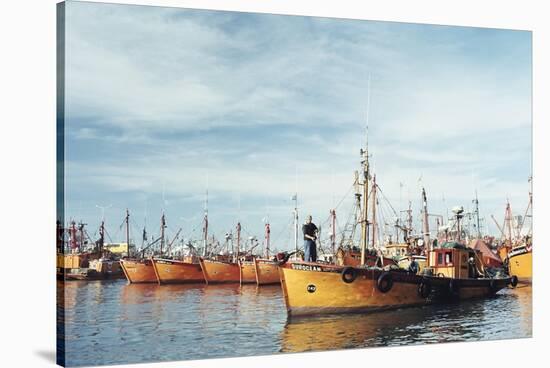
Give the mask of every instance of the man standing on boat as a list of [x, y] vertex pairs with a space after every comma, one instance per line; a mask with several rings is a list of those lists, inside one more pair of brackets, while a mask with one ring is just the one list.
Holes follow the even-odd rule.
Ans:
[[304, 236], [304, 250], [305, 254], [304, 257], [304, 261], [309, 262], [316, 262], [317, 258], [316, 246], [317, 232], [318, 230], [316, 226], [312, 221], [312, 216], [308, 215], [306, 219], [306, 223], [303, 225], [302, 229]]

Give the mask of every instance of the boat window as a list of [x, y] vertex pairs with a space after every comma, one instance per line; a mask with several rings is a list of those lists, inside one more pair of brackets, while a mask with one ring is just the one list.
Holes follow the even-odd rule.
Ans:
[[452, 263], [452, 252], [446, 252], [445, 259], [445, 263], [447, 264]]
[[437, 264], [440, 265], [444, 264], [443, 259], [443, 253], [438, 252], [437, 255], [438, 256], [437, 260]]

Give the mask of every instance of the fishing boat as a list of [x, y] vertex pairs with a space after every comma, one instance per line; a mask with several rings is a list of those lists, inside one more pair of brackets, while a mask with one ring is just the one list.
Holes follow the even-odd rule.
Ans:
[[129, 284], [136, 283], [157, 283], [158, 281], [153, 267], [152, 260], [144, 258], [134, 259], [129, 258], [127, 259], [122, 259], [120, 262], [121, 266], [127, 279]]
[[278, 265], [277, 261], [271, 259], [259, 258], [254, 258], [255, 266], [256, 284], [260, 285], [279, 284], [280, 282]]
[[177, 260], [154, 257], [152, 260], [154, 271], [159, 284], [191, 283], [204, 283], [205, 281], [204, 275], [198, 258], [194, 257], [186, 257], [182, 260]]
[[[204, 283], [205, 281], [201, 266], [200, 267], [199, 259], [191, 242], [186, 245], [189, 252], [185, 255], [180, 255], [177, 260], [175, 257], [153, 257], [152, 260], [154, 270], [159, 284], [197, 283]], [[167, 255], [172, 254], [172, 246], [182, 230], [181, 227], [177, 232], [172, 241], [168, 245]]]
[[509, 273], [518, 277], [520, 283], [524, 283], [528, 284], [532, 282], [532, 250], [531, 241], [529, 237], [524, 244], [514, 247], [508, 254]]
[[[532, 221], [527, 234], [523, 237], [521, 234], [524, 227], [526, 218], [532, 218], [532, 192], [530, 192], [528, 205], [524, 216], [518, 221], [517, 232], [517, 237], [519, 240], [508, 254], [509, 273], [518, 277], [520, 282], [530, 284], [532, 281]], [[531, 178], [529, 180], [531, 183]]]
[[[344, 313], [363, 312], [427, 304], [435, 302], [490, 296], [509, 285], [515, 286], [518, 278], [505, 275], [490, 278], [484, 271], [481, 259], [474, 250], [460, 244], [460, 237], [456, 243], [445, 243], [434, 249], [428, 233], [424, 227], [424, 242], [425, 252], [428, 256], [428, 264], [423, 273], [419, 274], [392, 267], [370, 267], [366, 263], [369, 227], [377, 219], [375, 215], [369, 220], [368, 211], [369, 185], [371, 180], [367, 142], [366, 148], [360, 150], [363, 181], [355, 183], [363, 190], [357, 196], [361, 202], [361, 215], [358, 220], [361, 225], [361, 257], [359, 266], [332, 265], [285, 259], [279, 269], [285, 304], [289, 316], [304, 316], [331, 313]], [[426, 219], [428, 215], [425, 192], [423, 188], [423, 212]], [[457, 222], [462, 214], [457, 212]]]
[[254, 258], [255, 277], [257, 285], [261, 285], [278, 284], [280, 283], [278, 266], [278, 262], [270, 256], [270, 237], [271, 231], [269, 222], [265, 222], [264, 252], [263, 257], [258, 257]]
[[530, 284], [532, 281], [532, 223], [526, 234], [522, 234], [525, 224], [526, 218], [532, 218], [532, 194], [530, 191], [529, 196], [529, 201], [524, 216], [513, 216], [511, 205], [507, 202], [505, 211], [504, 224], [500, 225], [493, 216], [492, 217], [502, 235], [503, 242], [499, 249], [499, 253], [507, 266], [509, 274], [517, 276], [520, 283]]
[[[58, 279], [67, 280], [82, 280], [86, 281], [124, 278], [119, 261], [114, 255], [103, 247], [105, 231], [105, 223], [102, 219], [99, 230], [100, 237], [91, 251], [86, 251], [85, 248], [87, 244], [84, 226], [86, 225], [81, 222], [77, 229], [75, 221], [71, 222], [70, 226], [66, 231], [61, 228], [58, 222], [58, 242], [61, 241], [61, 245], [57, 248], [62, 250], [57, 254], [57, 275]], [[70, 252], [64, 252], [64, 234], [69, 235], [69, 246]]]
[[[161, 218], [161, 225], [160, 229], [161, 233], [160, 237], [146, 246], [143, 243], [143, 248], [139, 257], [133, 258], [125, 258], [121, 259], [120, 263], [129, 284], [138, 283], [159, 283], [158, 279], [154, 269], [152, 257], [146, 257], [145, 253], [150, 249], [158, 242], [160, 242], [160, 255], [163, 251], [164, 239], [164, 233], [166, 226], [165, 216], [163, 211]], [[143, 233], [143, 241], [145, 242], [147, 237], [145, 227]], [[129, 214], [127, 213], [126, 224], [129, 229]]]
[[[241, 225], [238, 221], [236, 228], [236, 249], [230, 258], [221, 256], [200, 259], [200, 263], [206, 284], [215, 283], [256, 283], [255, 271], [253, 257], [240, 253], [241, 229]], [[231, 245], [233, 244], [231, 235], [225, 239], [231, 241]]]
[[239, 283], [244, 284], [257, 283], [256, 274], [256, 268], [255, 257], [247, 257], [244, 259], [239, 260], [240, 272], [240, 278]]

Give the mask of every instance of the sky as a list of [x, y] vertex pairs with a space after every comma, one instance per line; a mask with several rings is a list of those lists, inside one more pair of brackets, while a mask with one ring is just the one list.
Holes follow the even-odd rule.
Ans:
[[[531, 32], [520, 31], [354, 20], [78, 2], [66, 2], [65, 33], [65, 218], [87, 223], [90, 235], [95, 235], [104, 207], [107, 230], [113, 242], [125, 240], [121, 226], [127, 207], [131, 215], [131, 237], [140, 242], [140, 230], [146, 224], [149, 232], [158, 234], [161, 212], [165, 212], [170, 237], [181, 227], [184, 238], [199, 239], [207, 190], [210, 230], [219, 239], [241, 222], [244, 236], [263, 237], [264, 221], [269, 220], [274, 248], [293, 249], [292, 230], [293, 193], [298, 193], [300, 223], [307, 213], [328, 232], [329, 209], [336, 207], [339, 228], [343, 227], [351, 211], [353, 172], [359, 168], [359, 149], [365, 145], [367, 119], [370, 160], [380, 188], [397, 213], [411, 201], [415, 223], [419, 223], [421, 187], [426, 188], [429, 212], [446, 216], [455, 205], [470, 210], [476, 191], [486, 232], [499, 234], [490, 216], [502, 221], [507, 198], [516, 214], [522, 214], [527, 206], [531, 171]], [[392, 217], [387, 205], [385, 218]]]

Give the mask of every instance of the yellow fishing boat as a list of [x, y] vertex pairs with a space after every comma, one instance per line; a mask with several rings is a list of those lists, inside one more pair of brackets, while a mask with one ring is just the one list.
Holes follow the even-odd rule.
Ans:
[[[360, 266], [347, 266], [295, 261], [288, 261], [290, 254], [282, 261], [279, 269], [285, 305], [289, 316], [301, 316], [336, 313], [364, 312], [409, 306], [420, 305], [449, 300], [458, 300], [492, 295], [511, 284], [515, 287], [518, 278], [506, 276], [491, 277], [485, 272], [481, 257], [475, 250], [458, 243], [445, 243], [434, 249], [429, 237], [427, 201], [425, 190], [422, 190], [423, 208], [424, 253], [428, 255], [428, 263], [422, 274], [406, 271], [396, 266], [374, 267], [367, 265], [368, 226], [373, 224], [371, 233], [375, 239], [376, 220], [375, 201], [373, 201], [372, 218], [368, 216], [368, 198], [375, 198], [376, 182], [373, 176], [372, 181], [373, 193], [369, 191], [370, 179], [368, 149], [361, 150], [362, 181], [357, 180], [359, 176], [356, 174], [356, 192], [357, 201], [361, 203], [358, 221], [361, 225], [361, 241]], [[456, 212], [457, 227], [463, 215], [461, 210]], [[377, 249], [372, 241], [373, 250]]]
[[530, 246], [526, 245], [524, 245], [513, 248], [508, 255], [509, 273], [518, 277], [519, 282], [524, 283], [532, 283], [532, 250]]
[[[385, 270], [381, 268], [341, 266], [291, 261], [280, 266], [280, 275], [287, 312], [291, 316], [316, 315], [316, 314], [361, 312], [428, 304], [441, 301], [482, 297], [492, 295], [509, 285], [515, 286], [517, 279], [513, 277], [490, 278], [483, 275], [483, 266], [475, 251], [456, 244], [452, 249], [443, 248], [435, 249], [430, 253], [428, 271], [423, 274], [415, 274], [400, 270]], [[477, 259], [475, 266], [470, 262]]]

